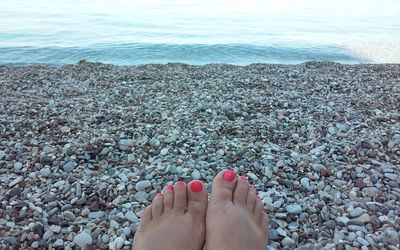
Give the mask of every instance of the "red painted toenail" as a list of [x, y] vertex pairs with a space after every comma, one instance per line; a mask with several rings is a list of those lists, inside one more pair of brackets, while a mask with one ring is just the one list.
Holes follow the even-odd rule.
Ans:
[[179, 186], [185, 186], [185, 182], [181, 181], [178, 181], [177, 184]]
[[226, 170], [223, 174], [223, 178], [228, 181], [232, 182], [236, 177], [236, 173], [234, 171], [230, 170]]
[[254, 185], [251, 185], [250, 184], [249, 189], [254, 190], [255, 190], [255, 189]]
[[260, 196], [257, 195], [256, 198], [257, 200], [261, 200]]
[[247, 181], [247, 178], [245, 176], [241, 176], [241, 181]]
[[159, 195], [158, 193], [156, 197], [159, 199], [163, 198], [165, 196], [161, 193], [159, 193]]
[[169, 185], [167, 188], [167, 190], [174, 190], [174, 189], [173, 185]]
[[203, 187], [203, 183], [201, 181], [197, 181], [198, 180], [191, 182], [190, 187], [190, 188], [192, 191], [197, 193], [202, 191]]

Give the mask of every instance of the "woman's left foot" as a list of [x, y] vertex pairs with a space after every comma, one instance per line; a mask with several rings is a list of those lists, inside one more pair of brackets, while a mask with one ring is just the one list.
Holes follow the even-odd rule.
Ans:
[[205, 242], [205, 218], [207, 206], [208, 193], [205, 185], [200, 181], [195, 180], [187, 184], [181, 181], [169, 186], [162, 194], [158, 194], [153, 200], [152, 204], [147, 207], [142, 216], [141, 221], [133, 241], [133, 250], [152, 250], [156, 249], [175, 250], [202, 250]]

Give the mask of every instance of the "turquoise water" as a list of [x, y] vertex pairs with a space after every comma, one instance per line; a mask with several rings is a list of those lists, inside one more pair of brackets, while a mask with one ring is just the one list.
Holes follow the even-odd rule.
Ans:
[[242, 65], [261, 62], [270, 63], [299, 63], [312, 60], [333, 61], [345, 63], [362, 63], [366, 62], [387, 63], [400, 63], [400, 0], [283, 0], [279, 1], [265, 0], [230, 1], [224, 0], [85, 0], [1, 0], [0, 5], [0, 63], [6, 64], [44, 63], [57, 65], [76, 62], [82, 59], [122, 65], [152, 63], [180, 62], [194, 64], [219, 63], [229, 63]]

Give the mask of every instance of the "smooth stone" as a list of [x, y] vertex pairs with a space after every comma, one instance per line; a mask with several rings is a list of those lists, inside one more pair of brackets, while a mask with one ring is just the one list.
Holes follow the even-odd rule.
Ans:
[[379, 189], [378, 189], [375, 187], [366, 187], [362, 189], [362, 192], [366, 195], [370, 197], [374, 197], [378, 195], [379, 193]]
[[357, 217], [358, 217], [364, 213], [364, 211], [361, 207], [358, 207], [354, 208], [354, 209], [349, 212], [351, 213], [349, 213], [352, 218]]
[[89, 218], [92, 219], [100, 218], [105, 216], [106, 215], [104, 211], [97, 211], [95, 212], [90, 212], [88, 215]]
[[23, 164], [19, 162], [16, 162], [14, 165], [15, 170], [19, 171], [20, 170], [23, 168]]
[[300, 214], [302, 211], [302, 207], [300, 205], [294, 204], [290, 204], [292, 205], [287, 205], [286, 207], [286, 211], [290, 214]]
[[264, 175], [269, 179], [271, 179], [273, 175], [273, 172], [271, 168], [272, 167], [266, 166], [264, 168]]
[[279, 235], [276, 229], [271, 228], [268, 233], [269, 239], [271, 240], [275, 240], [279, 238]]
[[329, 220], [325, 222], [325, 226], [329, 229], [335, 229], [336, 225], [336, 222], [333, 220]]
[[62, 126], [64, 127], [60, 127], [62, 128], [60, 129], [62, 133], [66, 133], [70, 132], [70, 128], [66, 126]]
[[1, 160], [5, 157], [6, 153], [4, 151], [0, 151], [0, 160]]
[[309, 178], [305, 177], [303, 178], [301, 178], [300, 182], [303, 187], [308, 190], [312, 187], [310, 187], [310, 182]]
[[42, 168], [39, 172], [41, 176], [46, 177], [50, 176], [51, 175], [51, 171], [50, 168]]
[[365, 233], [367, 233], [368, 232], [366, 228], [364, 226], [352, 225], [348, 225], [347, 228], [351, 231], [357, 232], [358, 231]]
[[70, 161], [66, 163], [63, 166], [64, 171], [67, 172], [71, 172], [77, 165], [78, 164], [74, 161]]
[[191, 177], [195, 180], [197, 180], [201, 179], [201, 175], [200, 171], [196, 170], [195, 170], [191, 173]]
[[88, 245], [91, 245], [93, 241], [92, 238], [92, 237], [89, 233], [85, 232], [82, 232], [78, 234], [74, 237], [74, 243], [78, 245], [79, 247], [84, 248]]
[[104, 234], [101, 236], [101, 240], [104, 244], [108, 244], [110, 240], [110, 238], [108, 234]]
[[52, 237], [54, 234], [52, 231], [49, 230], [44, 233], [42, 238], [44, 239], [42, 240], [46, 240]]
[[81, 216], [85, 216], [84, 217], [89, 215], [90, 211], [88, 208], [84, 208], [83, 210], [82, 208], [81, 215]]
[[336, 222], [340, 225], [347, 225], [347, 224], [350, 220], [348, 217], [343, 216], [335, 218]]
[[60, 234], [61, 228], [61, 227], [57, 225], [51, 225], [49, 229], [53, 232], [58, 234], [59, 232]]
[[142, 203], [148, 199], [149, 195], [149, 194], [143, 191], [140, 191], [135, 194], [135, 198], [138, 202]]
[[128, 154], [127, 158], [129, 162], [130, 161], [134, 161], [135, 159], [135, 154]]
[[15, 186], [16, 185], [22, 181], [23, 180], [23, 176], [20, 176], [18, 177], [11, 182], [10, 182], [8, 186], [11, 187]]
[[309, 151], [310, 154], [316, 154], [321, 152], [325, 150], [326, 146], [322, 146], [324, 145], [317, 147]]
[[397, 174], [389, 173], [385, 173], [384, 176], [389, 179], [393, 181], [395, 181], [399, 179], [399, 176]]
[[168, 153], [168, 149], [167, 148], [163, 148], [160, 152], [161, 155], [167, 155]]
[[285, 247], [291, 248], [295, 246], [295, 241], [289, 237], [285, 237], [282, 241], [282, 246]]
[[127, 236], [130, 236], [131, 235], [131, 231], [130, 227], [125, 227], [122, 229], [123, 233]]
[[135, 188], [137, 191], [142, 191], [151, 186], [151, 182], [148, 180], [144, 180], [142, 181], [138, 181], [140, 182], [136, 183]]
[[363, 238], [359, 236], [358, 235], [357, 240], [361, 245], [365, 246], [369, 246], [369, 242]]
[[247, 172], [247, 176], [254, 181], [257, 181], [259, 179], [258, 176], [253, 173], [249, 172], [248, 174]]
[[395, 245], [399, 244], [400, 242], [399, 233], [394, 230], [390, 228], [388, 228], [384, 231], [383, 236], [383, 241], [385, 245], [389, 244], [394, 246]]
[[358, 222], [359, 223], [366, 223], [370, 222], [370, 218], [369, 214], [364, 213], [364, 214], [361, 215], [361, 216], [354, 218], [350, 220], [350, 223]]
[[39, 246], [39, 242], [35, 241], [33, 243], [32, 241], [31, 247], [34, 248], [38, 248]]
[[121, 249], [123, 247], [124, 243], [124, 241], [125, 241], [123, 237], [117, 237], [114, 241], [114, 245], [116, 248], [117, 249]]
[[64, 241], [61, 239], [57, 239], [53, 244], [54, 247], [62, 247], [64, 245]]
[[127, 213], [126, 211], [125, 218], [129, 220], [130, 222], [135, 223], [139, 222], [139, 220], [135, 213], [132, 211], [128, 211]]
[[64, 214], [64, 219], [68, 221], [75, 221], [76, 218], [74, 214], [70, 211], [65, 211]]

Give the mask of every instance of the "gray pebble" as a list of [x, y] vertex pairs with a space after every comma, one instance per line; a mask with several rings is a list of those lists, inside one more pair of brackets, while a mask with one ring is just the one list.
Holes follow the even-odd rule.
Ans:
[[151, 182], [148, 180], [144, 180], [142, 181], [138, 181], [140, 182], [136, 183], [135, 187], [136, 191], [142, 191], [151, 186]]
[[268, 233], [268, 237], [270, 240], [274, 240], [278, 239], [279, 235], [276, 229], [271, 228]]
[[386, 245], [388, 244], [392, 245], [396, 245], [400, 243], [399, 234], [394, 230], [390, 228], [388, 228], [384, 231], [383, 236], [383, 241]]
[[57, 239], [53, 244], [54, 247], [61, 247], [65, 244], [64, 243], [63, 239]]
[[64, 215], [64, 219], [71, 222], [75, 221], [76, 217], [75, 216], [72, 212], [68, 211], [66, 211], [62, 214]]
[[104, 234], [101, 236], [101, 240], [104, 244], [108, 244], [110, 240], [110, 238], [108, 234]]
[[329, 220], [325, 222], [325, 226], [329, 229], [335, 229], [336, 225], [336, 222], [333, 220]]
[[300, 182], [304, 189], [305, 188], [306, 190], [310, 190], [311, 186], [310, 188], [310, 183], [309, 178], [305, 177], [303, 178], [301, 178]]
[[4, 151], [0, 151], [0, 160], [1, 160], [5, 157], [6, 153]]
[[295, 241], [289, 237], [285, 237], [282, 241], [282, 246], [285, 247], [291, 248], [295, 246]]
[[46, 168], [42, 168], [39, 173], [44, 177], [47, 177], [51, 175], [51, 171], [50, 168], [44, 167]]
[[63, 166], [64, 171], [67, 172], [71, 172], [77, 165], [78, 164], [74, 161], [70, 161], [66, 163]]
[[358, 231], [365, 233], [367, 233], [368, 232], [366, 228], [364, 226], [352, 225], [348, 225], [347, 228], [351, 231], [357, 232]]
[[130, 236], [131, 235], [131, 231], [130, 227], [125, 227], [122, 229], [123, 233], [127, 236]]
[[22, 163], [18, 162], [17, 161], [14, 165], [15, 170], [20, 171], [23, 167]]
[[135, 213], [132, 211], [128, 211], [127, 213], [126, 211], [125, 218], [127, 219], [131, 222], [133, 223], [137, 223], [139, 220]]
[[292, 205], [287, 205], [286, 207], [286, 211], [291, 214], [300, 214], [302, 211], [302, 207], [300, 205], [294, 204], [290, 204]]
[[363, 238], [359, 236], [358, 235], [357, 240], [361, 245], [365, 246], [369, 246], [369, 242]]
[[201, 179], [201, 175], [200, 171], [196, 170], [195, 170], [191, 173], [191, 177], [195, 180], [197, 180]]
[[100, 218], [105, 216], [107, 214], [103, 211], [97, 211], [95, 212], [90, 212], [88, 215], [89, 218], [92, 219]]
[[379, 194], [379, 190], [375, 187], [366, 187], [362, 189], [362, 192], [366, 195], [370, 197], [374, 197], [378, 195]]
[[167, 155], [168, 153], [168, 149], [167, 148], [163, 148], [160, 152], [161, 155]]
[[124, 241], [124, 238], [120, 237], [118, 237], [114, 240], [114, 244], [116, 248], [117, 249], [121, 249], [123, 247], [125, 239]]
[[149, 195], [149, 194], [143, 191], [140, 191], [135, 194], [135, 198], [138, 202], [142, 203], [148, 199]]
[[92, 243], [92, 237], [89, 233], [85, 232], [82, 232], [78, 234], [74, 237], [74, 243], [78, 245], [79, 247], [84, 248], [88, 245], [91, 245]]
[[61, 227], [57, 225], [51, 225], [49, 229], [54, 233], [58, 234], [59, 232], [60, 234], [61, 228]]
[[354, 208], [354, 209], [349, 212], [351, 213], [349, 213], [352, 218], [357, 217], [363, 214], [364, 212], [364, 211], [361, 207], [358, 207]]
[[399, 179], [399, 175], [391, 173], [385, 173], [385, 175], [384, 173], [385, 177], [393, 181], [397, 181]]
[[39, 246], [39, 242], [35, 241], [33, 243], [32, 241], [31, 247], [34, 248], [38, 248]]
[[44, 239], [42, 240], [46, 240], [52, 237], [54, 234], [52, 231], [49, 230], [44, 233], [42, 238]]

